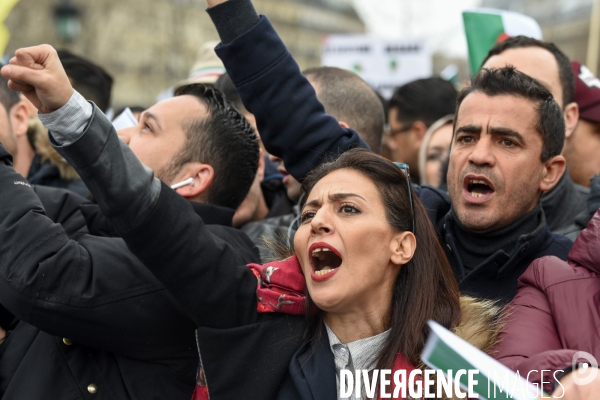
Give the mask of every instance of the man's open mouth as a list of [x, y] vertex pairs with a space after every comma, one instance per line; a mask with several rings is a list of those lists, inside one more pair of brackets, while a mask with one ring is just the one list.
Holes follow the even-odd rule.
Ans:
[[311, 265], [315, 275], [321, 277], [330, 274], [340, 267], [342, 259], [334, 248], [328, 245], [321, 243], [317, 243], [310, 246]]
[[484, 178], [476, 177], [478, 178], [466, 177], [464, 186], [466, 191], [471, 197], [476, 198], [482, 198], [487, 196], [491, 194], [495, 191], [490, 181]]

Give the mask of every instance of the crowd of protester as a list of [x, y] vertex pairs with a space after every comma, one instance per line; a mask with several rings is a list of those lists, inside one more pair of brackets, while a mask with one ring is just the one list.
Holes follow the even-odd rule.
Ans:
[[138, 124], [116, 131], [108, 117], [113, 79], [103, 68], [74, 54], [43, 45], [18, 50], [0, 76], [0, 397], [7, 399], [338, 399], [341, 370], [424, 370], [421, 354], [429, 333], [428, 321], [434, 320], [553, 395], [566, 399], [595, 399], [600, 391], [600, 376], [585, 385], [576, 384], [584, 352], [600, 359], [600, 81], [583, 65], [570, 59], [553, 44], [521, 36], [511, 37], [495, 45], [469, 83], [459, 89], [441, 78], [420, 79], [398, 87], [388, 103], [356, 74], [339, 68], [319, 67], [301, 71], [266, 17], [258, 15], [250, 0], [207, 0], [207, 11], [222, 41], [203, 45], [188, 78], [177, 83], [172, 96], [149, 107], [131, 107]]

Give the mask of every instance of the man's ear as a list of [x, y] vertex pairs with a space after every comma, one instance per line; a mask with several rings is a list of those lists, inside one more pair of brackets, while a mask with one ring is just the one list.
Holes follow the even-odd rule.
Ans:
[[176, 189], [176, 192], [185, 198], [190, 199], [198, 198], [200, 196], [210, 187], [214, 178], [214, 171], [213, 167], [207, 164], [197, 163], [188, 163], [177, 176], [180, 177], [180, 180], [176, 180], [173, 184], [191, 177], [194, 179], [193, 183]]
[[563, 113], [565, 121], [565, 135], [567, 139], [571, 136], [575, 129], [577, 125], [579, 118], [579, 109], [577, 103], [573, 102], [568, 104], [565, 108]]
[[408, 263], [412, 258], [416, 249], [416, 239], [413, 233], [408, 231], [395, 234], [390, 244], [391, 258], [392, 263], [398, 265], [402, 265]]
[[341, 127], [346, 129], [350, 128], [349, 124], [347, 124], [347, 123], [343, 121], [340, 121], [338, 122]]
[[27, 135], [29, 124], [29, 119], [30, 115], [29, 110], [25, 102], [21, 101], [12, 107], [10, 111], [10, 115], [11, 125], [14, 133], [17, 138], [23, 137]]
[[566, 164], [566, 160], [562, 155], [558, 155], [547, 160], [544, 164], [544, 169], [542, 177], [539, 188], [542, 192], [546, 192], [554, 188], [565, 172]]
[[259, 158], [257, 171], [257, 175], [259, 178], [260, 183], [264, 180], [265, 170], [266, 166], [262, 148], [259, 148]]

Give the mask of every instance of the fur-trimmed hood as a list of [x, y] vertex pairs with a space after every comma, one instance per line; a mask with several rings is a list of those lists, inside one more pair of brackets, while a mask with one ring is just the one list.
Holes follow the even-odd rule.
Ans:
[[[460, 296], [461, 318], [460, 323], [451, 331], [478, 349], [493, 357], [493, 350], [499, 341], [499, 336], [503, 329], [504, 325], [504, 319], [500, 317], [503, 308], [492, 301], [476, 299], [468, 296]], [[427, 368], [424, 364], [421, 364], [416, 367], [423, 370]], [[443, 395], [440, 399], [447, 399]], [[459, 399], [454, 396], [452, 400]]]
[[47, 130], [38, 118], [31, 118], [29, 121], [28, 132], [28, 136], [33, 144], [36, 152], [41, 158], [41, 162], [44, 163], [47, 161], [58, 169], [61, 178], [68, 181], [79, 180], [80, 178], [74, 168], [54, 149], [50, 143]]
[[467, 296], [461, 296], [460, 300], [461, 310], [461, 319], [459, 325], [453, 330], [455, 334], [487, 354], [491, 354], [492, 350], [498, 342], [499, 335], [504, 325], [503, 320], [500, 316], [503, 307], [490, 300], [483, 300], [477, 299]]

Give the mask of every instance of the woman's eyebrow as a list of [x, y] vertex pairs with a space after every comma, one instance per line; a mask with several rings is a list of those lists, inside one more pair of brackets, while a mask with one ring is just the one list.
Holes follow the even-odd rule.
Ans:
[[[332, 194], [328, 194], [328, 199], [331, 201], [338, 201], [346, 199], [350, 197], [354, 197], [359, 198], [366, 202], [368, 201], [363, 197], [357, 194], [351, 193], [336, 193]], [[315, 199], [308, 202], [303, 206], [306, 207], [314, 207], [319, 206], [321, 205], [321, 201], [319, 199]]]

